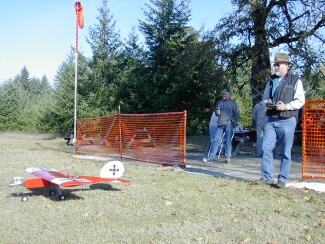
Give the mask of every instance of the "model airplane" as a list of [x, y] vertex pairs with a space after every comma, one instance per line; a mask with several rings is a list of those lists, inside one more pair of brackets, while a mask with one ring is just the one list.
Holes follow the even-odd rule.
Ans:
[[[104, 182], [121, 183], [130, 183], [127, 180], [119, 179], [124, 174], [124, 168], [123, 164], [119, 161], [111, 161], [102, 168], [100, 172], [100, 177], [92, 176], [76, 176], [66, 173], [61, 172], [58, 170], [50, 168], [36, 168], [32, 167], [25, 170], [30, 173], [38, 177], [32, 178], [14, 177], [13, 182], [9, 183], [9, 186], [23, 186], [27, 189], [43, 188], [47, 187], [54, 186], [56, 190], [50, 190], [50, 195], [52, 196], [56, 194], [56, 191], [59, 195], [59, 200], [65, 200], [66, 196], [62, 194], [61, 187], [67, 188], [74, 187], [82, 185], [100, 183]], [[24, 194], [22, 194], [21, 201], [25, 202], [28, 201], [28, 197]]]

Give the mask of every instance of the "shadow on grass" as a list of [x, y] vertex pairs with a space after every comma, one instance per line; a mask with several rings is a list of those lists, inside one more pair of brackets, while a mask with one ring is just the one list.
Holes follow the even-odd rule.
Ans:
[[35, 144], [44, 149], [55, 151], [57, 151], [69, 154], [73, 154], [73, 148], [75, 147], [66, 146], [68, 145], [64, 146], [64, 150], [63, 147], [56, 148], [45, 146], [40, 143], [37, 143]]
[[[63, 201], [72, 200], [80, 200], [85, 198], [75, 195], [74, 192], [84, 191], [83, 192], [96, 190], [111, 191], [119, 191], [121, 190], [117, 188], [113, 188], [112, 185], [103, 183], [97, 183], [99, 184], [94, 184], [89, 186], [89, 188], [75, 188], [71, 189], [61, 188], [62, 194], [66, 196], [66, 199]], [[59, 198], [58, 193], [55, 191], [55, 195], [52, 196], [50, 193], [51, 190], [56, 190], [54, 187], [45, 187], [47, 188], [35, 189], [25, 189], [25, 191], [20, 192], [10, 193], [10, 197], [21, 198], [23, 195], [28, 197], [43, 196], [53, 201], [62, 201]]]
[[184, 170], [185, 172], [194, 173], [198, 174], [211, 175], [215, 177], [225, 178], [228, 179], [242, 181], [249, 181], [245, 179], [244, 178], [232, 176], [224, 173], [210, 170], [199, 168], [185, 168]]

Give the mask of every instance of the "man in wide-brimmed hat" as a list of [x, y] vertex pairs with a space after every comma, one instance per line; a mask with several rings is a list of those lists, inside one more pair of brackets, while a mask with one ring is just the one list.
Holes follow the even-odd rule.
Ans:
[[[305, 104], [305, 95], [302, 81], [298, 76], [294, 75], [289, 72], [290, 60], [288, 54], [284, 53], [277, 53], [274, 60], [274, 64], [275, 74], [271, 76], [265, 88], [263, 99], [267, 106], [267, 122], [264, 128], [264, 135], [262, 147], [263, 153], [261, 168], [262, 178], [256, 182], [260, 184], [266, 184], [271, 185], [277, 188], [284, 188], [286, 184], [291, 167], [291, 153], [297, 121], [299, 109]], [[274, 172], [273, 152], [277, 139], [280, 142], [281, 156], [280, 170], [277, 183], [274, 184], [273, 176]]]

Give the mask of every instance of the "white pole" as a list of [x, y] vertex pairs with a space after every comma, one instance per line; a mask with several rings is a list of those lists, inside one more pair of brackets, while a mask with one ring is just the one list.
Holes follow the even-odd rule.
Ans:
[[75, 73], [74, 90], [74, 136], [73, 141], [74, 149], [74, 153], [76, 153], [76, 144], [77, 126], [77, 66], [78, 56], [78, 52], [76, 52], [75, 57]]
[[83, 4], [79, 2], [76, 2], [74, 6], [76, 11], [76, 40], [75, 66], [75, 73], [74, 92], [74, 139], [73, 137], [74, 152], [76, 155], [77, 136], [77, 74], [78, 54], [78, 26], [81, 28], [83, 28], [84, 24], [83, 19]]
[[76, 4], [80, 2], [78, 2], [75, 4], [76, 14], [76, 38], [75, 57], [75, 72], [74, 91], [74, 139], [73, 137], [74, 152], [76, 155], [77, 133], [77, 73], [78, 55], [78, 6], [80, 5]]

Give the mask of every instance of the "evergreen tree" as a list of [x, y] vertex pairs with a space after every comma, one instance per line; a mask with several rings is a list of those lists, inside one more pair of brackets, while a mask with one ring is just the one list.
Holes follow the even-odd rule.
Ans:
[[141, 106], [141, 93], [142, 87], [139, 86], [144, 83], [141, 81], [146, 78], [145, 69], [145, 58], [144, 47], [139, 44], [139, 38], [135, 31], [135, 27], [132, 27], [132, 30], [128, 37], [125, 44], [123, 44], [120, 59], [121, 61], [119, 65], [120, 72], [117, 80], [116, 89], [116, 101], [114, 105], [117, 107], [121, 104], [123, 113], [131, 113], [143, 111], [143, 109]]
[[42, 132], [50, 132], [54, 131], [50, 129], [46, 123], [43, 123], [43, 120], [44, 116], [51, 107], [54, 101], [53, 97], [54, 91], [54, 90], [49, 83], [47, 77], [43, 76], [39, 84], [40, 88], [40, 92], [38, 94], [38, 98], [32, 106], [33, 106], [32, 110], [36, 112], [36, 117], [37, 119], [35, 125], [37, 131]]
[[21, 90], [18, 86], [18, 84], [11, 80], [8, 81], [1, 85], [0, 90], [0, 129], [1, 131], [10, 130], [17, 130], [18, 128], [18, 119], [17, 121], [18, 115], [18, 100], [19, 96], [17, 96], [17, 93]]
[[178, 6], [175, 0], [151, 0], [152, 6], [145, 4], [149, 10], [144, 12], [146, 18], [146, 22], [140, 21], [139, 29], [144, 35], [148, 49], [146, 61], [148, 65], [147, 73], [151, 76], [146, 82], [143, 90], [146, 101], [145, 107], [148, 112], [157, 111], [167, 111], [174, 108], [172, 105], [176, 104], [169, 101], [174, 95], [173, 87], [176, 86], [179, 79], [177, 71], [178, 55], [184, 50], [186, 45], [190, 45], [196, 37], [193, 33], [189, 32], [187, 24], [190, 18], [189, 1], [182, 1]]
[[34, 132], [38, 130], [41, 116], [46, 110], [47, 105], [52, 95], [51, 92], [51, 88], [48, 83], [46, 77], [43, 77], [42, 82], [38, 79], [29, 77], [29, 73], [26, 67], [23, 67], [20, 74], [13, 79], [1, 86], [0, 93], [0, 121], [1, 125], [0, 130], [13, 130]]
[[[45, 130], [50, 130], [53, 132], [58, 132], [62, 133], [64, 132], [71, 131], [74, 125], [74, 94], [75, 88], [74, 84], [75, 78], [75, 53], [73, 48], [64, 62], [60, 66], [55, 77], [54, 91], [52, 104], [48, 108], [41, 121], [42, 128]], [[86, 111], [87, 109], [84, 104], [87, 104], [87, 102], [82, 102], [83, 100], [87, 101], [88, 97], [87, 86], [89, 80], [86, 71], [87, 69], [88, 71], [86, 59], [83, 55], [79, 53], [78, 56], [78, 72], [77, 76], [78, 80], [77, 95], [77, 117], [80, 118], [80, 114], [84, 114], [86, 118], [90, 115], [83, 112], [80, 108], [81, 104]]]
[[200, 34], [188, 25], [190, 18], [189, 0], [183, 0], [178, 5], [176, 0], [151, 0], [152, 6], [146, 4], [148, 10], [144, 12], [147, 21], [140, 21], [139, 29], [144, 34], [147, 47], [145, 78], [138, 83], [140, 100], [139, 103], [144, 112], [181, 111], [188, 110], [188, 132], [192, 133], [201, 131], [206, 123], [214, 106], [216, 89], [224, 83], [222, 76], [222, 70], [218, 65], [215, 58], [216, 54], [213, 43], [208, 40], [199, 40]]
[[103, 4], [99, 9], [99, 15], [97, 19], [99, 23], [89, 28], [89, 33], [90, 39], [86, 38], [92, 50], [92, 59], [90, 62], [90, 66], [92, 70], [92, 74], [91, 78], [96, 88], [96, 92], [93, 98], [89, 102], [91, 107], [96, 107], [100, 109], [100, 115], [105, 115], [115, 109], [113, 105], [115, 101], [115, 93], [116, 91], [114, 85], [118, 76], [119, 71], [118, 67], [121, 42], [119, 33], [115, 31], [115, 23], [108, 7], [107, 6], [107, 1], [103, 0]]

